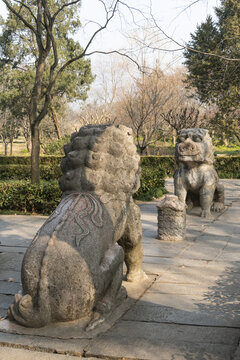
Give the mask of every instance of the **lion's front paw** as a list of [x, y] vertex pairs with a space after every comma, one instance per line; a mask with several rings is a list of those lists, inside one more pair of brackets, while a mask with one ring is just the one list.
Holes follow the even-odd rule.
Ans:
[[225, 207], [223, 203], [219, 202], [214, 202], [212, 206], [212, 211], [215, 212], [221, 212], [223, 211]]
[[148, 279], [148, 277], [145, 272], [141, 269], [140, 269], [136, 271], [131, 271], [128, 273], [127, 273], [126, 277], [128, 282], [137, 282], [144, 281]]
[[210, 210], [202, 210], [201, 213], [201, 217], [211, 220], [213, 218], [211, 214]]

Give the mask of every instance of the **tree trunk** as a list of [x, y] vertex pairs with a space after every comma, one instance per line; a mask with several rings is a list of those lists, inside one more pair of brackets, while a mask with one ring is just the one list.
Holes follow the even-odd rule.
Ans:
[[10, 156], [12, 156], [13, 150], [13, 140], [11, 140], [10, 145]]
[[5, 156], [7, 156], [7, 152], [8, 142], [4, 142], [4, 152]]
[[55, 128], [58, 139], [61, 139], [62, 137], [59, 123], [56, 111], [52, 101], [52, 100], [51, 98], [50, 107], [52, 115], [52, 117]]
[[31, 131], [31, 145], [32, 143], [31, 150], [31, 180], [32, 184], [39, 184], [40, 182], [40, 141], [39, 126], [41, 121], [45, 114], [40, 116], [38, 109], [38, 106], [41, 93], [43, 76], [45, 65], [45, 59], [43, 56], [43, 52], [41, 48], [41, 54], [39, 54], [38, 65], [37, 63], [35, 81], [31, 97], [30, 106], [30, 112], [29, 116]]
[[229, 145], [228, 139], [227, 138], [225, 132], [222, 132], [222, 142], [224, 146], [228, 147]]
[[30, 152], [30, 139], [26, 139], [28, 140], [25, 140], [27, 151], [29, 154]]
[[140, 155], [147, 155], [146, 146], [138, 146], [139, 151]]
[[32, 184], [36, 183], [39, 184], [40, 182], [40, 145], [39, 128], [39, 124], [32, 124], [31, 127], [31, 141], [32, 145], [31, 156], [31, 180]]
[[31, 147], [30, 149], [31, 138], [30, 134], [27, 129], [24, 129], [23, 137], [24, 135], [24, 137], [27, 150], [28, 153], [30, 153]]

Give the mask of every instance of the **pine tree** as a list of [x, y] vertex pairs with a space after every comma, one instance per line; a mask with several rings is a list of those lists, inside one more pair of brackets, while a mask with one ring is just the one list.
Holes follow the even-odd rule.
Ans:
[[215, 125], [220, 125], [223, 132], [229, 135], [239, 130], [240, 116], [239, 112], [240, 92], [240, 4], [238, 0], [222, 0], [220, 7], [215, 9], [216, 15], [216, 20], [214, 23], [211, 17], [208, 17], [205, 22], [198, 26], [195, 33], [191, 35], [191, 40], [188, 44], [184, 54], [186, 59], [185, 63], [189, 71], [188, 82], [190, 86], [194, 86], [197, 90], [197, 96], [201, 102], [217, 104], [218, 112], [215, 119]]

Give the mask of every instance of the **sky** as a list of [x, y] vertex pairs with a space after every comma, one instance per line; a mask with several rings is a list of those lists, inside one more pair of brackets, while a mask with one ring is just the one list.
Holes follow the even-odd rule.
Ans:
[[[204, 21], [209, 14], [214, 17], [214, 8], [220, 5], [220, 0], [124, 0], [131, 7], [131, 11], [126, 7], [120, 7], [119, 15], [115, 16], [109, 24], [108, 28], [99, 34], [91, 44], [89, 48], [89, 52], [99, 50], [103, 51], [120, 50], [126, 52], [136, 60], [139, 55], [137, 48], [140, 48], [131, 38], [136, 37], [142, 39], [146, 36], [148, 43], [150, 40], [153, 46], [162, 49], [155, 51], [149, 51], [148, 59], [156, 61], [156, 57], [164, 70], [169, 69], [182, 65], [183, 58], [182, 51], [172, 51], [180, 48], [177, 44], [166, 39], [165, 34], [180, 44], [184, 44], [190, 40], [190, 33], [194, 33], [197, 25]], [[82, 0], [81, 15], [82, 28], [79, 32], [77, 36], [82, 47], [87, 44], [92, 34], [97, 30], [99, 25], [104, 23], [106, 14], [102, 5], [101, 0]], [[108, 63], [109, 57], [98, 54], [91, 56], [91, 61], [93, 73], [98, 75], [99, 69], [99, 63], [103, 67], [102, 63]], [[2, 16], [6, 16], [6, 9], [2, 0], [0, 0], [0, 12]], [[149, 23], [147, 20], [150, 16], [151, 11], [156, 23], [150, 22], [151, 30], [149, 30]], [[114, 0], [106, 0], [105, 3], [110, 3]], [[107, 73], [108, 65], [105, 65]]]
[[[190, 33], [195, 31], [197, 25], [204, 21], [209, 14], [214, 17], [214, 7], [220, 5], [220, 0], [201, 0], [197, 1], [191, 0], [127, 0], [128, 5], [134, 8], [140, 9], [146, 18], [149, 18], [150, 6], [150, 2], [152, 7], [152, 13], [157, 24], [163, 31], [166, 34], [181, 44], [187, 43], [190, 39]], [[125, 49], [130, 47], [129, 39], [134, 32], [137, 36], [141, 36], [141, 31], [139, 27], [147, 26], [143, 16], [137, 11], [133, 11], [133, 18], [129, 11], [125, 8], [120, 8], [121, 13], [121, 17], [116, 16], [110, 24], [109, 28], [100, 35], [93, 43], [89, 50], [104, 50]], [[105, 12], [100, 4], [99, 0], [83, 0], [82, 5], [82, 18], [84, 33], [80, 35], [81, 43], [84, 43], [83, 39], [85, 34], [87, 40], [92, 32], [97, 29], [97, 25], [92, 23], [91, 20], [98, 22], [103, 23], [105, 16]], [[164, 34], [158, 29], [156, 33], [159, 38], [159, 47], [169, 51], [163, 51], [158, 56], [162, 57], [164, 62], [173, 59], [173, 63], [180, 64], [183, 58], [181, 53], [170, 53], [169, 50], [179, 48], [177, 45], [168, 41], [166, 42]]]
[[[180, 44], [184, 44], [190, 40], [190, 34], [195, 32], [197, 26], [206, 20], [207, 15], [215, 16], [214, 8], [220, 5], [220, 0], [201, 0], [197, 1], [191, 0], [127, 0], [127, 3], [134, 8], [140, 9], [146, 18], [149, 18], [150, 9], [149, 8], [150, 2], [152, 6], [151, 11], [158, 26], [163, 30], [164, 34], [159, 30], [150, 30], [150, 37], [147, 35], [147, 42], [151, 38], [151, 34], [154, 33], [154, 46], [165, 50], [157, 51], [149, 51], [148, 58], [150, 68], [156, 64], [156, 58], [163, 71], [171, 71], [180, 66], [184, 60], [183, 51], [169, 51], [179, 49], [177, 44], [166, 39], [165, 34], [173, 39]], [[128, 53], [138, 61], [139, 53], [136, 46], [132, 44], [131, 36], [136, 36], [141, 38], [145, 36], [140, 28], [144, 26], [148, 26], [142, 15], [137, 11], [133, 11], [133, 17], [127, 9], [120, 9], [123, 16], [114, 18], [107, 30], [102, 33], [93, 43], [89, 50], [96, 50], [100, 49], [105, 51], [117, 49], [128, 49], [133, 47], [133, 51]], [[89, 35], [97, 29], [97, 25], [91, 22], [92, 19], [102, 24], [104, 20], [105, 14], [102, 10], [98, 0], [83, 0], [81, 17], [84, 31], [79, 35], [81, 39], [81, 43], [84, 44], [84, 38], [89, 40]], [[106, 79], [111, 63], [108, 56], [95, 55], [91, 57], [92, 67], [93, 71], [97, 76], [89, 96], [90, 103], [96, 94], [98, 98], [102, 88], [102, 82], [103, 70]], [[132, 71], [137, 71], [136, 65]], [[160, 38], [156, 42], [155, 36]], [[129, 81], [126, 75], [125, 82]], [[193, 2], [193, 6], [188, 6]], [[114, 61], [118, 61], [115, 56]]]
[[[196, 25], [205, 20], [208, 14], [214, 14], [214, 7], [220, 4], [220, 0], [130, 0], [124, 0], [133, 10], [131, 15], [130, 11], [123, 7], [120, 7], [121, 17], [115, 16], [109, 24], [109, 28], [103, 32], [96, 38], [89, 50], [109, 50], [125, 48], [129, 47], [128, 36], [135, 29], [138, 33], [139, 29], [138, 26], [146, 26], [146, 23], [139, 11], [133, 9], [140, 9], [145, 17], [149, 17], [150, 3], [152, 7], [152, 13], [159, 27], [168, 35], [180, 43], [184, 43], [190, 39], [190, 33], [195, 31]], [[81, 45], [86, 44], [91, 35], [97, 28], [96, 22], [103, 24], [105, 17], [105, 12], [100, 0], [82, 0], [81, 17], [83, 28], [79, 35]], [[0, 11], [1, 15], [6, 16], [6, 11], [5, 4], [0, 0]], [[111, 3], [112, 0], [106, 0], [106, 3]], [[172, 43], [169, 47], [170, 48], [174, 47]], [[160, 37], [162, 35], [159, 30]]]

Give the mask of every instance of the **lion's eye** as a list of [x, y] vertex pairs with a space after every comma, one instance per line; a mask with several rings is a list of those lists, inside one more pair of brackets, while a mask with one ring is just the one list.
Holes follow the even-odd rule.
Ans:
[[199, 136], [193, 136], [193, 141], [196, 142], [201, 142], [202, 140], [203, 139]]
[[185, 141], [185, 137], [184, 136], [180, 136], [179, 138], [178, 136], [178, 142], [184, 142]]

